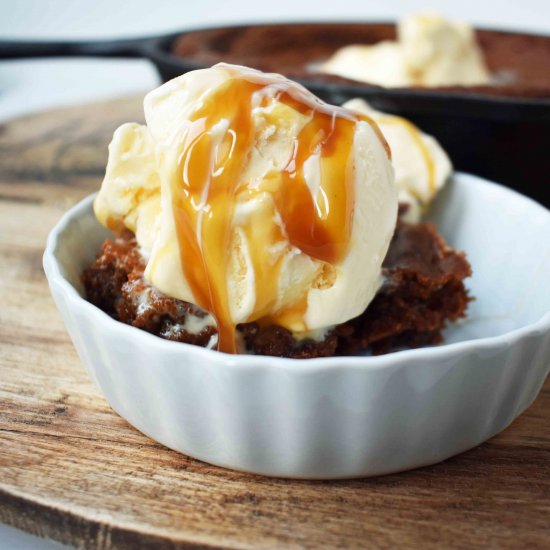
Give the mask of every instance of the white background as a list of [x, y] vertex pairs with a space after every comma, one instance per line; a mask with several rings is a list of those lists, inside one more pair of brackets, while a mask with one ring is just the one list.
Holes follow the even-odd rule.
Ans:
[[[324, 2], [320, 0], [231, 0], [0, 0], [0, 40], [108, 39], [166, 33], [180, 29], [237, 22], [305, 20], [393, 20], [403, 15], [428, 10], [436, 11], [451, 18], [467, 20], [478, 26], [505, 29], [515, 29], [550, 34], [550, 0], [447, 0], [433, 1], [411, 0], [333, 0]], [[0, 61], [0, 120], [55, 106], [78, 103], [150, 90], [160, 82], [155, 70], [147, 61], [74, 59]], [[60, 546], [0, 525], [0, 550], [50, 550]]]

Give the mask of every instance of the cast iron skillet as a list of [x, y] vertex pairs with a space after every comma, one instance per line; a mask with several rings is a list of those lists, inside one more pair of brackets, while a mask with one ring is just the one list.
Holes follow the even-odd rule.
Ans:
[[[500, 97], [480, 94], [424, 89], [389, 89], [344, 82], [327, 82], [306, 76], [295, 78], [320, 97], [331, 103], [338, 104], [355, 97], [363, 97], [376, 108], [402, 115], [412, 120], [425, 131], [437, 137], [448, 152], [457, 169], [477, 174], [508, 185], [550, 207], [550, 98]], [[203, 29], [145, 38], [110, 41], [78, 42], [16, 42], [0, 41], [0, 59], [70, 56], [141, 58], [149, 59], [155, 66], [164, 82], [188, 71], [204, 67], [195, 61], [172, 53], [173, 42], [189, 33], [210, 32], [214, 29]], [[299, 24], [278, 24], [268, 26], [276, 33]], [[234, 34], [260, 25], [225, 28]], [[375, 23], [365, 23], [365, 27], [387, 25]]]

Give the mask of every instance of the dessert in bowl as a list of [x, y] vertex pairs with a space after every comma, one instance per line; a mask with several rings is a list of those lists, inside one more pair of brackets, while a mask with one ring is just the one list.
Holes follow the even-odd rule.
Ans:
[[[355, 352], [370, 345], [377, 353], [404, 344], [437, 342], [446, 320], [462, 317], [469, 300], [462, 281], [471, 272], [465, 257], [449, 248], [431, 225], [412, 225], [403, 219], [396, 227], [398, 202], [405, 212], [403, 218], [417, 221], [420, 210], [444, 183], [450, 172], [450, 162], [438, 144], [405, 120], [373, 111], [362, 101], [347, 105], [353, 109], [329, 106], [298, 85], [282, 77], [235, 66], [218, 65], [213, 68], [189, 73], [148, 94], [145, 99], [146, 125], [125, 124], [114, 133], [105, 180], [94, 204], [100, 222], [119, 233], [117, 240], [106, 241], [96, 262], [83, 275], [88, 299], [118, 319], [168, 339], [205, 345], [233, 353], [237, 351], [306, 358]], [[393, 168], [388, 146], [374, 117], [391, 136], [394, 147]], [[129, 239], [120, 235], [129, 229]]]
[[[533, 399], [546, 373], [548, 305], [538, 301], [509, 335], [497, 336], [496, 321], [481, 326], [477, 340], [392, 353], [384, 357], [339, 355], [369, 347], [376, 323], [386, 323], [384, 337], [371, 348], [376, 352], [438, 341], [445, 322], [462, 316], [469, 301], [462, 280], [471, 272], [465, 257], [448, 246], [432, 226], [397, 219], [398, 194], [414, 219], [413, 203], [423, 194], [412, 186], [396, 189], [386, 143], [374, 121], [362, 112], [326, 106], [286, 79], [236, 67], [218, 66], [204, 74], [189, 75], [163, 86], [146, 99], [147, 127], [125, 126], [115, 135], [104, 185], [94, 204], [99, 219], [120, 234], [94, 259], [109, 231], [97, 223], [89, 199], [73, 209], [51, 233], [44, 264], [54, 295], [76, 347], [115, 410], [141, 430], [170, 447], [213, 463], [265, 474], [303, 477], [345, 477], [383, 473], [431, 463], [470, 447], [503, 428]], [[517, 202], [535, 225], [548, 227], [548, 213], [538, 205], [495, 186], [460, 176], [430, 210], [453, 245], [477, 248], [467, 224], [498, 240], [503, 220], [522, 213], [509, 208]], [[521, 378], [519, 357], [502, 366], [509, 342], [522, 349], [525, 334], [537, 336], [540, 354], [530, 358], [529, 376]], [[500, 207], [491, 221], [498, 231], [487, 231], [487, 220], [471, 201], [474, 195]], [[136, 325], [130, 328], [81, 298], [84, 287], [92, 301], [99, 295], [109, 314]], [[369, 310], [377, 312], [355, 337], [349, 330]], [[161, 338], [134, 327], [155, 317]], [[455, 325], [447, 341], [459, 340], [472, 319], [470, 315], [463, 325]], [[430, 140], [401, 123], [426, 152]], [[410, 264], [421, 250], [432, 260], [428, 267]], [[273, 345], [273, 332], [291, 339], [289, 348]], [[327, 355], [322, 359], [303, 360], [264, 356], [258, 353], [308, 357]], [[428, 181], [437, 188], [437, 168], [425, 165]], [[317, 354], [319, 345], [336, 334], [336, 346]], [[222, 353], [202, 346], [229, 351], [253, 351], [255, 355]], [[530, 238], [541, 238], [534, 226], [524, 229]], [[129, 228], [137, 239], [123, 237]]]

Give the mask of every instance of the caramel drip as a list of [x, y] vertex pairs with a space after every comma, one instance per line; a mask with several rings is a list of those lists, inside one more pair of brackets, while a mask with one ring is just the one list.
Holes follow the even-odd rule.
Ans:
[[[290, 243], [311, 257], [333, 264], [339, 262], [346, 253], [352, 226], [354, 199], [353, 141], [356, 122], [344, 119], [337, 119], [334, 115], [316, 112], [297, 137], [293, 156], [287, 166], [280, 174], [282, 180], [279, 193], [275, 196], [276, 205], [282, 216]], [[304, 176], [304, 163], [311, 155], [319, 155], [321, 166], [321, 183], [317, 195], [313, 198]]]
[[[235, 327], [231, 319], [227, 286], [228, 271], [231, 258], [232, 221], [238, 196], [268, 191], [282, 222], [282, 228], [270, 220], [253, 219], [243, 229], [248, 242], [255, 276], [256, 303], [249, 321], [268, 315], [277, 298], [277, 287], [281, 260], [274, 262], [268, 245], [284, 240], [314, 258], [333, 264], [342, 260], [347, 252], [353, 220], [354, 189], [353, 143], [356, 121], [361, 120], [372, 121], [366, 117], [330, 108], [322, 103], [297, 97], [279, 85], [275, 96], [267, 94], [253, 95], [267, 86], [240, 76], [234, 76], [208, 96], [198, 111], [194, 113], [185, 129], [178, 169], [180, 176], [173, 194], [173, 208], [183, 272], [199, 306], [213, 314], [218, 326], [218, 350], [236, 354]], [[255, 139], [252, 115], [253, 101], [259, 101], [264, 103], [272, 98], [307, 116], [308, 121], [296, 137], [292, 157], [283, 171], [268, 173], [257, 189], [250, 189], [243, 177]], [[321, 182], [318, 194], [314, 198], [304, 177], [303, 163], [313, 155], [318, 155], [321, 168]], [[307, 305], [304, 295], [298, 302], [295, 312], [287, 311], [284, 315], [303, 316]]]

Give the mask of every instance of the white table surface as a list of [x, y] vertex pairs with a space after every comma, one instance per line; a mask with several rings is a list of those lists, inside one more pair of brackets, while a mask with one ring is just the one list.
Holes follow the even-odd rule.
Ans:
[[[187, 28], [240, 22], [306, 20], [393, 20], [403, 15], [427, 10], [436, 11], [451, 18], [467, 20], [478, 26], [529, 31], [550, 34], [550, 0], [441, 0], [437, 1], [415, 0], [384, 0], [376, 3], [365, 0], [339, 0], [335, 3], [315, 0], [281, 0], [261, 2], [249, 0], [87, 0], [0, 0], [0, 40], [30, 39], [39, 40], [121, 38], [165, 33]], [[147, 61], [133, 60], [73, 59], [53, 59], [0, 61], [0, 121], [52, 107], [80, 103], [141, 92], [155, 87], [160, 81], [154, 69]], [[56, 543], [44, 540], [0, 524], [0, 550], [52, 550], [62, 547]]]

